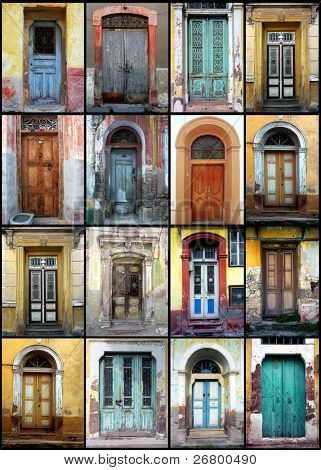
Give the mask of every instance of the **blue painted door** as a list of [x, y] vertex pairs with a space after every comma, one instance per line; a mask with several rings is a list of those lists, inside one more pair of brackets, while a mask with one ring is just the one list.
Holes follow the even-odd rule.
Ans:
[[196, 380], [193, 385], [193, 428], [219, 428], [221, 421], [221, 384], [216, 380]]
[[112, 149], [111, 193], [111, 198], [113, 210], [117, 214], [131, 214], [135, 212], [136, 202], [136, 183], [137, 179], [136, 174], [136, 149]]
[[227, 20], [223, 18], [212, 19], [210, 18], [194, 18], [189, 21], [189, 94], [191, 100], [204, 100], [208, 101], [212, 99], [227, 99], [228, 87], [228, 47]]
[[102, 434], [113, 435], [134, 435], [139, 432], [149, 435], [155, 434], [156, 382], [155, 360], [149, 354], [106, 354], [100, 363], [100, 429]]
[[210, 263], [201, 263], [193, 262], [193, 270], [191, 273], [191, 317], [196, 318], [203, 319], [201, 318], [215, 319], [219, 318], [218, 299], [218, 268], [216, 262]]
[[264, 359], [262, 369], [262, 431], [263, 437], [305, 437], [305, 369], [303, 361], [297, 356], [270, 356]]
[[29, 52], [28, 56], [29, 64], [29, 96], [30, 104], [46, 105], [51, 104], [59, 104], [61, 95], [61, 28], [53, 21], [35, 21], [30, 28], [29, 33]]

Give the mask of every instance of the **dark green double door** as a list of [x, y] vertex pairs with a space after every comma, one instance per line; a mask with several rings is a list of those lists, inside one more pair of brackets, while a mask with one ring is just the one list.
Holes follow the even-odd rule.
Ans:
[[277, 355], [266, 357], [263, 362], [262, 373], [262, 433], [263, 437], [305, 437], [305, 367], [303, 362], [299, 356], [281, 356]]
[[218, 19], [204, 18], [194, 18], [189, 20], [189, 90], [190, 100], [201, 100], [208, 101], [214, 99], [227, 99], [228, 91], [228, 45], [227, 20], [223, 18]]

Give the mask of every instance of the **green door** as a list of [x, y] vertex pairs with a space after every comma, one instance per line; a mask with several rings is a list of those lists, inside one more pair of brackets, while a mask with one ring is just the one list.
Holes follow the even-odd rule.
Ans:
[[107, 354], [100, 360], [100, 429], [102, 434], [111, 435], [134, 435], [143, 431], [145, 435], [151, 435], [155, 434], [155, 403], [156, 387], [155, 362], [151, 355], [145, 354]]
[[303, 361], [298, 356], [269, 356], [263, 360], [262, 373], [262, 417], [263, 437], [305, 437], [305, 369]]
[[203, 100], [208, 101], [212, 99], [227, 99], [228, 89], [228, 44], [227, 23], [227, 19], [194, 18], [189, 21], [189, 90], [190, 100]]

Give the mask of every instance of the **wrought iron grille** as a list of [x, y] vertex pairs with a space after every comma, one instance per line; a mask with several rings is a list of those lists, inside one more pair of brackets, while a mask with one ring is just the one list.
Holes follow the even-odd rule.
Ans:
[[137, 139], [134, 133], [129, 130], [125, 129], [121, 129], [113, 134], [113, 135], [110, 142], [113, 143], [137, 143]]
[[132, 406], [132, 357], [126, 357], [124, 358], [123, 359], [123, 372], [124, 392], [124, 406]]
[[263, 338], [261, 339], [261, 343], [267, 345], [271, 344], [272, 345], [296, 345], [305, 344], [305, 338], [299, 338], [301, 337], [293, 338], [287, 337], [275, 338], [271, 338], [267, 337], [269, 338]]
[[32, 131], [53, 130], [58, 130], [58, 121], [56, 117], [28, 117], [26, 116], [21, 118], [21, 130], [24, 131]]
[[225, 159], [225, 150], [224, 143], [218, 138], [214, 136], [209, 135], [205, 135], [198, 138], [193, 142], [191, 150], [191, 159]]
[[217, 363], [212, 360], [201, 360], [194, 365], [192, 372], [194, 374], [214, 374], [221, 373], [221, 370]]
[[200, 295], [201, 293], [201, 280], [202, 282], [201, 275], [201, 266], [195, 266], [194, 271], [194, 294]]
[[199, 74], [203, 73], [203, 24], [202, 20], [197, 21], [195, 19], [192, 23], [192, 45], [193, 43], [192, 50], [192, 74]]
[[47, 54], [51, 55], [55, 54], [55, 28], [47, 26], [35, 26], [34, 29], [34, 54]]
[[209, 295], [213, 295], [214, 293], [214, 267], [212, 264], [211, 266], [207, 266], [207, 292]]
[[187, 8], [190, 9], [226, 9], [227, 5], [226, 3], [187, 3]]
[[45, 273], [46, 275], [46, 301], [55, 301], [56, 299], [56, 281], [55, 283], [56, 277], [54, 276], [56, 276], [54, 271], [49, 271]]
[[48, 359], [43, 356], [39, 355], [35, 355], [28, 359], [27, 360], [24, 366], [24, 367], [41, 368], [52, 368], [52, 366]]
[[139, 275], [137, 274], [130, 274], [130, 290], [129, 295], [133, 297], [138, 297], [139, 295]]
[[57, 257], [55, 256], [50, 257], [38, 256], [31, 256], [29, 259], [29, 268], [34, 269], [49, 268], [53, 268], [53, 269], [57, 268]]
[[143, 406], [149, 407], [152, 403], [152, 358], [145, 358], [143, 356], [142, 361], [142, 371], [143, 393]]
[[282, 146], [293, 146], [295, 145], [293, 141], [286, 133], [282, 132], [276, 132], [278, 133], [274, 133], [270, 136], [268, 138], [266, 141], [265, 145]]
[[105, 362], [105, 406], [113, 406], [113, 357], [109, 356], [105, 356], [104, 360]]
[[109, 15], [102, 18], [102, 27], [107, 28], [114, 28], [135, 29], [140, 29], [148, 27], [148, 18], [143, 16], [132, 14], [117, 14], [113, 15]]

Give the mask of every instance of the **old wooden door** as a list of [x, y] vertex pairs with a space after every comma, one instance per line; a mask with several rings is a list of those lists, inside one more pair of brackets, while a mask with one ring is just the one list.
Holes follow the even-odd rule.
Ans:
[[136, 321], [142, 319], [142, 265], [135, 260], [122, 258], [124, 259], [115, 260], [112, 273], [113, 281], [112, 303], [113, 305], [113, 319], [119, 321]]
[[265, 267], [264, 277], [265, 285], [265, 315], [270, 316], [275, 316], [287, 313], [295, 313], [296, 309], [296, 264], [295, 251], [291, 249], [264, 249]]
[[30, 256], [29, 259], [29, 321], [32, 323], [52, 323], [57, 321], [58, 299], [57, 275], [58, 263], [58, 256]]
[[100, 428], [102, 434], [119, 435], [129, 435], [138, 433], [151, 434], [155, 433], [156, 389], [156, 378], [155, 361], [150, 354], [106, 354], [100, 363]]
[[59, 197], [59, 166], [58, 139], [56, 135], [22, 135], [22, 211], [34, 213], [37, 216], [57, 217], [59, 214], [59, 207], [58, 203]]
[[23, 373], [22, 406], [22, 428], [52, 428], [52, 375], [48, 373]]
[[295, 32], [267, 32], [267, 80], [268, 98], [280, 99], [293, 98], [295, 94]]
[[61, 89], [61, 56], [62, 52], [61, 47], [61, 28], [53, 21], [35, 21], [30, 28], [29, 33], [28, 55], [29, 67], [29, 96], [30, 104], [47, 105], [60, 103]]
[[206, 221], [223, 220], [224, 179], [224, 167], [221, 165], [210, 165], [192, 164], [192, 221]]
[[202, 18], [194, 18], [189, 21], [189, 92], [191, 100], [196, 100], [227, 99], [228, 89], [228, 49], [227, 20], [222, 18], [220, 19]]
[[102, 71], [102, 95], [104, 103], [145, 103], [148, 99], [148, 38], [147, 33], [148, 21], [146, 17], [132, 14], [122, 14], [103, 17], [103, 36], [102, 40], [103, 44]]
[[220, 427], [221, 417], [221, 384], [216, 380], [196, 380], [193, 385], [193, 400], [192, 398], [193, 406], [193, 428], [216, 428]]
[[262, 389], [262, 437], [305, 437], [305, 369], [304, 364], [300, 357], [296, 356], [281, 356], [269, 356], [264, 359], [262, 369], [262, 379], [261, 383]]
[[137, 153], [135, 149], [127, 149], [113, 148], [111, 155], [111, 202], [113, 210], [116, 214], [124, 215], [125, 214], [132, 214], [135, 212], [136, 204], [137, 186], [136, 155]]
[[296, 157], [295, 152], [285, 151], [267, 151], [265, 154], [265, 206], [286, 206], [288, 207], [295, 206], [296, 202]]

